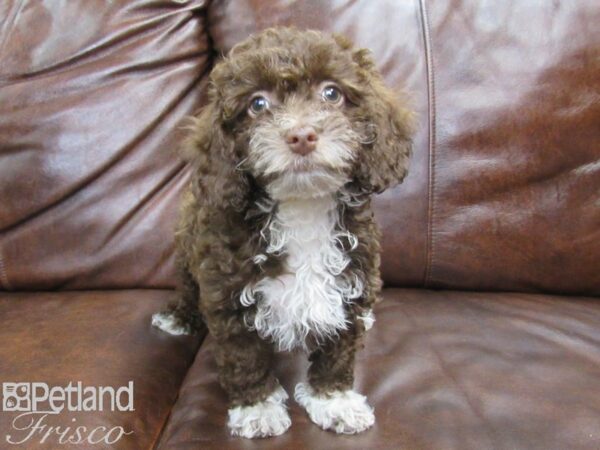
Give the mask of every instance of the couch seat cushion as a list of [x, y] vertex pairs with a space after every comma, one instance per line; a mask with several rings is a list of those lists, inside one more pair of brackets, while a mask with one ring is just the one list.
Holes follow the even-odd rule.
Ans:
[[[340, 436], [319, 430], [293, 400], [289, 401], [293, 425], [285, 435], [261, 441], [260, 445], [240, 438], [230, 438], [226, 428], [226, 397], [217, 382], [214, 364], [210, 356], [213, 343], [210, 337], [206, 339], [185, 381], [161, 440], [160, 449], [240, 449], [244, 448], [343, 449], [537, 449], [551, 450], [600, 449], [600, 303], [599, 299], [525, 294], [460, 292], [387, 289], [384, 300], [376, 309], [377, 322], [368, 335], [365, 349], [361, 352], [356, 369], [356, 388], [369, 397], [377, 418], [373, 428], [358, 436]], [[276, 372], [289, 394], [304, 375], [307, 365], [303, 354], [280, 355]]]
[[[140, 449], [152, 448], [160, 433], [176, 398], [181, 383], [194, 357], [199, 341], [198, 337], [172, 337], [152, 328], [150, 324], [151, 314], [163, 308], [173, 297], [173, 292], [166, 290], [131, 290], [127, 291], [109, 291], [50, 293], [0, 293], [0, 382], [45, 383], [50, 387], [81, 383], [83, 387], [122, 387], [133, 381], [133, 411], [92, 411], [83, 412], [69, 411], [67, 407], [57, 414], [50, 414], [39, 423], [46, 426], [18, 445], [7, 445], [9, 435], [12, 442], [21, 442], [31, 431], [31, 415], [17, 420], [16, 431], [13, 421], [23, 412], [6, 412], [6, 402], [10, 399], [3, 392], [3, 407], [0, 411], [0, 448], [52, 449], [61, 448], [83, 448]], [[63, 439], [77, 441], [77, 427], [86, 427], [85, 431], [80, 428], [81, 438], [89, 437], [91, 431], [99, 428], [91, 437], [93, 445], [88, 442], [61, 445], [59, 433], [54, 429], [44, 441], [44, 435], [50, 427], [60, 426], [60, 432], [70, 429]], [[120, 429], [114, 430], [105, 442], [101, 440], [115, 427], [123, 427], [124, 432], [133, 432], [110, 444], [106, 444], [121, 435]], [[122, 391], [120, 398], [123, 407], [128, 408], [129, 393]], [[16, 404], [24, 405], [23, 395]], [[47, 402], [39, 404], [47, 411]], [[36, 424], [42, 415], [37, 414], [35, 418]], [[111, 394], [105, 394], [107, 405]], [[70, 394], [75, 407], [75, 394]]]

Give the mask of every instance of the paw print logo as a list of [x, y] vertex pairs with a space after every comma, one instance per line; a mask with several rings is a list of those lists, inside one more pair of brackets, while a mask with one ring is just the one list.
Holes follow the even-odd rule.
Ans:
[[3, 382], [3, 401], [2, 403], [4, 411], [31, 411], [30, 383], [21, 383]]

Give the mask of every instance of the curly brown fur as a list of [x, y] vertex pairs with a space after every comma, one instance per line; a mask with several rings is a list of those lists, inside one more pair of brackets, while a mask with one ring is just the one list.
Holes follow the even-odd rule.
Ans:
[[[184, 277], [182, 300], [176, 311], [179, 319], [197, 321], [199, 310], [216, 342], [215, 355], [222, 385], [229, 395], [233, 407], [255, 404], [265, 400], [278, 385], [270, 369], [275, 343], [259, 334], [254, 323], [262, 297], [245, 303], [240, 300], [245, 288], [255, 285], [266, 278], [275, 279], [286, 274], [288, 257], [287, 247], [280, 251], [270, 251], [268, 245], [274, 231], [269, 226], [288, 198], [319, 196], [321, 190], [332, 195], [336, 203], [336, 227], [345, 233], [336, 244], [350, 260], [340, 276], [356, 277], [362, 285], [360, 297], [344, 300], [346, 326], [329, 335], [320, 336], [310, 332], [306, 337], [306, 348], [311, 351], [309, 381], [316, 394], [352, 388], [354, 356], [365, 328], [360, 317], [378, 300], [381, 289], [379, 270], [379, 233], [370, 206], [370, 196], [402, 181], [406, 173], [410, 147], [410, 114], [384, 84], [367, 50], [353, 48], [346, 38], [290, 28], [277, 28], [252, 36], [232, 49], [228, 56], [216, 65], [210, 76], [209, 103], [194, 122], [193, 131], [186, 145], [186, 155], [194, 168], [190, 191], [185, 195], [177, 238], [177, 246]], [[310, 120], [321, 140], [329, 139], [331, 151], [319, 148], [303, 159], [285, 146], [289, 117]], [[331, 105], [315, 90], [324, 82], [330, 83], [343, 94], [343, 103]], [[266, 92], [272, 108], [254, 115], [248, 108], [256, 92]], [[291, 174], [298, 167], [321, 170], [322, 178]]]

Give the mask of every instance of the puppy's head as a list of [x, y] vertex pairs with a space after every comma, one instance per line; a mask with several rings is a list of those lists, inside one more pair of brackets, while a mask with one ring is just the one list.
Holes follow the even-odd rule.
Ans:
[[257, 185], [275, 200], [314, 197], [338, 192], [344, 187], [358, 194], [379, 192], [401, 181], [405, 175], [410, 148], [410, 113], [399, 104], [392, 92], [385, 87], [368, 52], [363, 49], [353, 49], [349, 41], [339, 36], [330, 37], [315, 31], [303, 31], [287, 28], [276, 28], [252, 36], [232, 49], [226, 58], [216, 65], [210, 76], [209, 102], [198, 122], [195, 143], [211, 154], [210, 163], [220, 165], [221, 180], [215, 180], [213, 187], [220, 185], [235, 197], [228, 199], [236, 203], [243, 200], [244, 190]]

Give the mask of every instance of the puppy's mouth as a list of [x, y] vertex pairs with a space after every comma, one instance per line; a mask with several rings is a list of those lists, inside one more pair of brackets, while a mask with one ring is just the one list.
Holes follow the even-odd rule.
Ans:
[[329, 173], [334, 174], [338, 174], [347, 171], [350, 166], [351, 158], [345, 159], [340, 158], [336, 159], [331, 159], [331, 153], [325, 148], [318, 147], [313, 151], [305, 155], [288, 153], [288, 160], [285, 168], [281, 171], [280, 175], [291, 174]]
[[325, 159], [316, 151], [309, 154], [302, 155], [286, 153], [286, 160], [277, 171], [267, 175], [265, 182], [267, 191], [274, 200], [281, 201], [302, 198], [314, 198], [334, 194], [349, 181], [349, 176], [346, 169], [338, 167]]
[[308, 173], [316, 171], [321, 171], [325, 169], [316, 164], [311, 156], [311, 155], [302, 156], [298, 155], [290, 166], [289, 168], [289, 172], [296, 173]]

